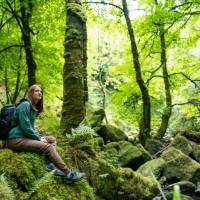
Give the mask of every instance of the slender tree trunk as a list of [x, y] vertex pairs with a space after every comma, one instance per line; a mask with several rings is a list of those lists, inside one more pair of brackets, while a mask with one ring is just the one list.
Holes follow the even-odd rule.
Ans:
[[12, 99], [12, 104], [15, 104], [20, 91], [20, 86], [21, 72], [21, 67], [20, 63], [21, 65], [22, 55], [22, 48], [20, 48], [20, 53], [19, 60], [20, 62], [18, 66], [17, 67], [17, 71], [16, 84], [14, 93]]
[[164, 137], [165, 134], [167, 129], [169, 120], [171, 115], [172, 109], [172, 101], [170, 89], [170, 85], [168, 73], [167, 66], [166, 50], [165, 37], [164, 27], [161, 24], [160, 28], [160, 32], [159, 37], [160, 35], [161, 54], [161, 62], [163, 77], [165, 88], [165, 95], [166, 107], [165, 107], [162, 115], [162, 119], [161, 124], [159, 128], [157, 133], [157, 137], [160, 138]]
[[137, 43], [136, 45], [135, 37], [133, 29], [129, 15], [129, 10], [128, 12], [127, 4], [126, 0], [122, 0], [123, 11], [124, 13], [128, 29], [129, 36], [131, 41], [131, 47], [133, 59], [134, 67], [136, 75], [136, 79], [140, 89], [142, 95], [143, 105], [142, 119], [140, 125], [140, 142], [144, 144], [146, 139], [148, 138], [150, 133], [151, 127], [150, 122], [151, 124], [151, 114], [150, 107], [151, 109], [150, 101], [150, 97], [148, 91], [148, 89], [145, 84], [142, 77], [141, 69], [139, 60], [139, 56], [137, 48]]
[[[105, 115], [105, 121], [107, 125], [109, 123], [107, 118], [106, 111], [106, 94], [104, 84], [102, 83], [101, 74], [100, 77], [99, 81], [98, 81], [100, 86], [103, 97], [102, 98], [102, 105]], [[101, 73], [99, 70], [99, 75]]]
[[5, 66], [5, 70], [4, 77], [5, 82], [6, 96], [6, 103], [7, 105], [10, 101], [10, 98], [9, 87], [7, 74], [8, 74], [7, 70], [7, 66]]
[[65, 50], [64, 54], [65, 62], [63, 72], [63, 83], [64, 87], [63, 94], [63, 102], [61, 122], [61, 128], [64, 133], [69, 133], [70, 129], [78, 126], [85, 116], [85, 102], [87, 98], [87, 73], [86, 68], [87, 64], [86, 43], [87, 39], [86, 28], [86, 18], [82, 6], [81, 1], [77, 0], [66, 0], [66, 18], [67, 16], [66, 25], [66, 29], [64, 45]]
[[33, 50], [31, 40], [31, 30], [29, 24], [29, 20], [31, 16], [32, 8], [32, 4], [31, 0], [20, 0], [21, 19], [22, 27], [22, 39], [24, 43], [24, 45], [26, 56], [26, 62], [28, 69], [28, 85], [30, 86], [36, 83], [36, 77], [35, 73], [37, 66], [33, 56]]
[[[162, 138], [163, 138], [166, 132], [171, 114], [172, 110], [172, 99], [170, 89], [170, 84], [167, 67], [166, 47], [165, 36], [165, 31], [163, 22], [161, 20], [161, 23], [158, 28], [159, 28], [160, 45], [161, 57], [161, 64], [163, 76], [164, 83], [165, 89], [165, 98], [166, 106], [163, 111], [162, 117], [161, 124], [157, 132], [156, 137], [161, 139]], [[156, 7], [158, 5], [158, 1], [156, 0], [155, 1], [155, 3]]]

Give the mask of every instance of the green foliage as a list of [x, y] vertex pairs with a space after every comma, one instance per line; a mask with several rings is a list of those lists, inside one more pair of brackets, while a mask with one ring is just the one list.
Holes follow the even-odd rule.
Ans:
[[[0, 158], [1, 162], [0, 169], [0, 174], [4, 173], [8, 180], [9, 187], [14, 192], [16, 199], [22, 200], [26, 199], [39, 200], [43, 200], [45, 199], [50, 200], [54, 199], [67, 200], [94, 200], [94, 194], [92, 189], [85, 180], [71, 186], [66, 184], [62, 182], [61, 178], [53, 175], [53, 172], [47, 173], [45, 169], [45, 165], [44, 158], [36, 154], [26, 153], [14, 153], [10, 150], [4, 149], [0, 151]], [[3, 184], [3, 187], [7, 187], [6, 184]], [[0, 190], [0, 194], [3, 192]]]
[[85, 153], [87, 153], [94, 156], [96, 153], [95, 154], [95, 149], [98, 148], [98, 144], [95, 144], [94, 140], [93, 139], [94, 134], [95, 136], [94, 130], [89, 127], [82, 124], [80, 124], [77, 128], [73, 129], [72, 130], [70, 135], [68, 134], [66, 135], [68, 139], [69, 143], [72, 147], [72, 150], [70, 151], [74, 152], [73, 155], [75, 160], [77, 160], [76, 156], [77, 157], [85, 156]]
[[1, 174], [0, 177], [0, 199], [9, 200], [14, 200], [15, 198], [14, 193], [7, 180], [4, 174]]
[[34, 182], [32, 187], [30, 191], [29, 189], [29, 191], [25, 197], [26, 200], [27, 198], [27, 200], [32, 198], [33, 195], [34, 197], [35, 193], [39, 193], [42, 189], [42, 188], [48, 184], [51, 184], [55, 170], [52, 171], [48, 173], [48, 171], [43, 177], [38, 180], [37, 180]]

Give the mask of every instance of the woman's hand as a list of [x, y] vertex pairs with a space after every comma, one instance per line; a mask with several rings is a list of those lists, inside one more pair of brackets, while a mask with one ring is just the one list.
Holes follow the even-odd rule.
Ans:
[[39, 140], [45, 143], [48, 143], [46, 139], [44, 138], [46, 137], [41, 137], [41, 140]]

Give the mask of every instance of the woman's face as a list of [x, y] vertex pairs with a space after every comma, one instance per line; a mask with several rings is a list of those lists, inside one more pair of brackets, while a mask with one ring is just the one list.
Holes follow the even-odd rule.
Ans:
[[38, 86], [36, 86], [33, 92], [33, 98], [36, 104], [39, 100], [43, 99], [42, 98], [42, 89]]

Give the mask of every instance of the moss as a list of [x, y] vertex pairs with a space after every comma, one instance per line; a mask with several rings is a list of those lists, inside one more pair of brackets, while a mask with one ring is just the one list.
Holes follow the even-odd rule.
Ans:
[[72, 13], [79, 17], [80, 18], [82, 22], [86, 22], [87, 18], [86, 19], [85, 11], [83, 9], [82, 5], [75, 3], [68, 3], [67, 6], [67, 11]]
[[146, 199], [151, 199], [157, 192], [157, 187], [155, 183], [151, 177], [149, 178], [144, 177], [138, 173], [131, 170], [132, 169], [124, 168], [115, 168], [107, 164], [105, 161], [99, 160], [99, 165], [100, 167], [98, 171], [94, 171], [92, 172], [97, 173], [95, 177], [95, 180], [93, 180], [97, 186], [97, 193], [104, 198], [112, 200], [117, 199], [121, 200], [128, 199], [141, 199], [139, 200]]
[[193, 151], [193, 153], [192, 154], [194, 159], [198, 162], [200, 162], [200, 145], [193, 142], [191, 144]]
[[97, 133], [103, 138], [105, 143], [109, 142], [110, 141], [114, 142], [119, 141], [128, 140], [128, 137], [127, 136], [123, 131], [116, 127], [111, 125], [106, 125], [102, 126], [100, 130]]
[[[25, 196], [29, 190], [30, 191], [33, 186], [34, 182], [40, 180], [47, 173], [45, 169], [45, 165], [43, 156], [40, 156], [36, 154], [28, 153], [15, 153], [8, 149], [0, 150], [0, 158], [1, 162], [0, 169], [0, 174], [4, 173], [7, 178], [10, 185], [14, 192], [17, 199], [25, 199]], [[93, 190], [88, 184], [85, 180], [83, 180], [73, 185], [67, 185], [63, 183], [60, 177], [53, 176], [48, 182], [41, 186], [39, 190], [30, 198], [36, 200], [50, 200], [54, 199], [58, 200], [94, 200], [94, 195]]]
[[161, 150], [162, 146], [162, 142], [161, 141], [157, 139], [154, 139], [150, 138], [152, 139], [147, 139], [145, 145], [145, 149], [152, 155], [156, 154], [157, 152]]
[[188, 140], [183, 136], [179, 135], [177, 135], [172, 142], [169, 147], [175, 147], [177, 149], [181, 150], [184, 154], [189, 155], [192, 151], [192, 147]]
[[142, 164], [147, 161], [151, 159], [150, 154], [144, 149], [142, 145], [135, 146], [131, 143], [127, 141], [121, 141], [119, 142], [112, 142], [107, 144], [104, 151], [109, 154], [109, 156], [113, 157], [115, 156], [119, 163], [118, 166], [125, 167], [129, 167], [135, 170], [136, 169]]
[[176, 149], [172, 147], [171, 147], [163, 153], [162, 158], [165, 160], [166, 164], [164, 171], [164, 176], [166, 176], [168, 180], [176, 181], [186, 180], [190, 181], [194, 183], [198, 180], [200, 179], [200, 164], [195, 161], [186, 155], [181, 152], [181, 151]]
[[165, 165], [165, 163], [164, 159], [160, 158], [152, 160], [151, 160], [147, 162], [141, 166], [140, 167], [137, 171], [138, 172], [145, 176], [152, 176], [151, 173], [152, 171], [153, 173], [157, 179], [160, 179], [162, 175], [163, 170]]

